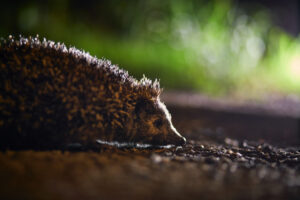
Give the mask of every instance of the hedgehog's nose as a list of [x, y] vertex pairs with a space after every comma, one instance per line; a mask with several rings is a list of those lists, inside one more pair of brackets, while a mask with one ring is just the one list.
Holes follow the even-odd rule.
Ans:
[[168, 144], [173, 144], [177, 146], [181, 146], [186, 144], [186, 140], [185, 137], [184, 137], [179, 134], [175, 134], [173, 135], [174, 134], [170, 135], [166, 138]]
[[170, 139], [171, 142], [172, 140], [172, 144], [178, 145], [182, 145], [186, 144], [186, 140], [185, 137], [184, 137], [174, 128], [172, 124], [171, 125], [172, 134], [171, 134], [169, 139]]
[[178, 135], [174, 136], [170, 138], [168, 138], [170, 144], [173, 144], [177, 146], [181, 146], [186, 144], [186, 139], [184, 137], [180, 136], [176, 136]]
[[186, 143], [186, 138], [185, 137], [181, 137], [181, 139], [179, 143], [181, 144], [179, 145], [185, 145]]
[[175, 145], [181, 146], [186, 144], [186, 138], [182, 136], [181, 136], [179, 137], [178, 137], [175, 143], [177, 144]]

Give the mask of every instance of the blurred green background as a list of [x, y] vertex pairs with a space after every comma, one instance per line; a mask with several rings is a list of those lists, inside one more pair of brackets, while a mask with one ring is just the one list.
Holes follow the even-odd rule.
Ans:
[[71, 45], [89, 52], [99, 58], [106, 58], [123, 68], [127, 69], [129, 73], [137, 78], [141, 78], [143, 74], [152, 79], [159, 78], [163, 88], [171, 90], [195, 91], [209, 95], [220, 96], [252, 97], [268, 94], [300, 94], [300, 37], [295, 33], [288, 33], [273, 23], [270, 10], [258, 2], [249, 5], [234, 1], [156, 0], [149, 1], [137, 0], [120, 1], [122, 0], [104, 1], [87, 0], [83, 1], [59, 0], [47, 1], [2, 1], [0, 11], [0, 37], [6, 37], [10, 34], [28, 36], [37, 34], [41, 37]]

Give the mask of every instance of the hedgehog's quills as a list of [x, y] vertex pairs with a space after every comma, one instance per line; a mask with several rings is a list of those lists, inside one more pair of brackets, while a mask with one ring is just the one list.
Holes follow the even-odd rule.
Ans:
[[100, 60], [75, 48], [68, 48], [62, 44], [44, 40], [40, 41], [38, 37], [20, 38], [16, 39], [10, 35], [9, 39], [0, 39], [0, 149], [11, 148], [15, 149], [30, 148], [40, 149], [65, 147], [69, 144], [79, 144], [85, 146], [95, 145], [101, 141], [106, 141], [108, 145], [113, 141], [130, 144], [173, 145], [181, 145], [185, 143], [185, 138], [181, 136], [173, 126], [171, 120], [171, 116], [159, 97], [161, 90], [158, 81], [153, 82], [145, 77], [139, 81], [128, 75], [127, 71], [120, 69], [106, 60]]

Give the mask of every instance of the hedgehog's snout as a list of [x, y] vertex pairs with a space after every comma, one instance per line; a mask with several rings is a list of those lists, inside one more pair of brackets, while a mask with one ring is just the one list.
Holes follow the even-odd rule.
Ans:
[[181, 137], [180, 144], [181, 145], [185, 145], [186, 143], [186, 138], [185, 137]]
[[177, 146], [185, 145], [186, 143], [186, 139], [182, 136], [175, 135], [171, 134], [169, 134], [166, 138], [167, 145], [168, 144], [173, 144]]
[[176, 145], [181, 146], [186, 144], [186, 138], [182, 136], [178, 138], [176, 142], [175, 140]]
[[172, 144], [179, 145], [183, 145], [187, 142], [186, 141], [185, 137], [181, 136], [180, 132], [179, 134], [178, 132], [172, 124], [171, 123], [169, 134], [167, 134], [166, 139], [167, 143]]
[[159, 100], [158, 104], [159, 108], [163, 111], [165, 119], [167, 130], [165, 136], [165, 143], [170, 144], [179, 145], [183, 145], [186, 143], [186, 139], [182, 136], [181, 135], [176, 129], [173, 125], [172, 123], [171, 116], [165, 105], [161, 102]]

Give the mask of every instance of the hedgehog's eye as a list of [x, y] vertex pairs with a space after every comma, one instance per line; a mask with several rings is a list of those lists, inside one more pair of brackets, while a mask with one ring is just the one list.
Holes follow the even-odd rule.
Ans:
[[160, 128], [163, 124], [163, 123], [162, 119], [158, 119], [153, 122], [153, 123], [155, 127]]

